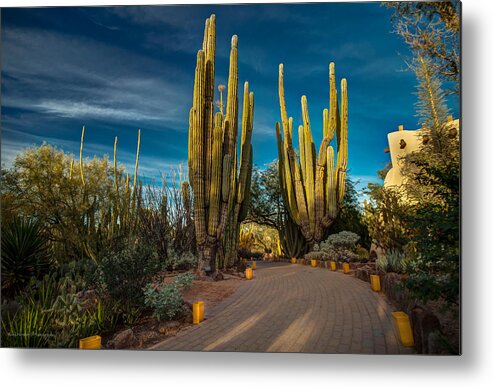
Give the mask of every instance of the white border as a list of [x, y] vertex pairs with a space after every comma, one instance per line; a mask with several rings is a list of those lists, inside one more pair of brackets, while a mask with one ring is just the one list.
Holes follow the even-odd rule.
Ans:
[[[420, 357], [325, 355], [196, 353], [107, 351], [85, 352], [73, 350], [22, 350], [0, 349], [0, 361], [2, 385], [9, 386], [103, 385], [116, 386], [132, 385], [147, 386], [155, 385], [176, 386], [188, 385], [241, 386], [269, 385], [274, 386], [308, 386], [314, 383], [337, 386], [356, 385], [383, 386], [426, 386], [431, 385], [464, 386], [487, 385], [493, 380], [491, 359], [493, 312], [493, 276], [492, 178], [490, 156], [493, 144], [493, 121], [491, 115], [493, 64], [491, 41], [493, 37], [493, 25], [491, 21], [493, 2], [481, 0], [464, 0], [463, 5], [463, 176], [463, 252], [463, 357]], [[120, 5], [133, 4], [196, 4], [198, 1], [89, 1], [42, 1], [0, 0], [0, 6]], [[231, 3], [235, 1], [212, 1], [216, 3]]]

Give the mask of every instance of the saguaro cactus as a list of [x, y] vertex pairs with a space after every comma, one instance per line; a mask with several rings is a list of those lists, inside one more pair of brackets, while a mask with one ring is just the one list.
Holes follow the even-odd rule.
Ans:
[[193, 192], [194, 218], [198, 256], [198, 265], [197, 272], [201, 277], [207, 271], [215, 272], [217, 251], [222, 242], [226, 225], [231, 224], [236, 227], [241, 210], [249, 191], [249, 181], [252, 165], [252, 147], [250, 142], [253, 125], [253, 112], [254, 98], [253, 93], [249, 91], [248, 82], [245, 82], [244, 89], [240, 159], [239, 169], [237, 163], [238, 109], [238, 39], [236, 35], [232, 37], [226, 107], [226, 115], [223, 114], [222, 109], [214, 114], [214, 78], [216, 35], [215, 16], [211, 15], [206, 21], [202, 50], [198, 50], [195, 77], [193, 103], [189, 118], [189, 145], [188, 160], [190, 181]]
[[[321, 242], [325, 238], [327, 230], [336, 218], [343, 201], [345, 186], [347, 162], [348, 108], [346, 79], [341, 80], [341, 100], [339, 105], [337, 98], [334, 63], [330, 63], [329, 70], [330, 104], [328, 109], [323, 110], [323, 139], [317, 156], [311, 130], [306, 95], [301, 98], [303, 124], [298, 127], [299, 147], [299, 159], [292, 145], [292, 134], [293, 119], [288, 117], [284, 95], [284, 81], [283, 64], [279, 65], [279, 94], [282, 128], [283, 133], [281, 135], [281, 125], [277, 121], [276, 130], [278, 144], [280, 181], [285, 205], [291, 218], [300, 228], [309, 245], [313, 245]], [[337, 137], [337, 161], [334, 165], [334, 151], [331, 142], [335, 133]]]

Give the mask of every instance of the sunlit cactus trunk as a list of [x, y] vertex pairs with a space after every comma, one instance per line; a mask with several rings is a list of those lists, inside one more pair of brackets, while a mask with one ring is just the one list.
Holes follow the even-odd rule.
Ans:
[[[341, 207], [344, 196], [348, 151], [348, 108], [346, 79], [341, 80], [341, 98], [339, 103], [337, 94], [334, 63], [329, 64], [329, 78], [330, 94], [329, 109], [323, 109], [323, 139], [317, 156], [312, 135], [311, 127], [306, 96], [302, 96], [301, 100], [303, 125], [298, 127], [299, 155], [295, 152], [292, 144], [293, 130], [293, 119], [288, 117], [284, 95], [284, 73], [283, 64], [279, 65], [279, 94], [281, 117], [281, 124], [276, 124], [279, 160], [279, 176], [284, 202], [290, 217], [299, 227], [310, 248], [326, 238], [327, 231], [336, 218]], [[330, 144], [335, 134], [337, 138], [337, 158], [335, 163], [334, 149]]]
[[[202, 50], [198, 50], [194, 86], [193, 105], [190, 110], [188, 155], [189, 177], [193, 193], [193, 207], [198, 259], [197, 275], [202, 276], [207, 272], [215, 272], [217, 268], [217, 254], [219, 249], [223, 249], [224, 235], [226, 227], [236, 228], [242, 208], [247, 201], [252, 164], [252, 148], [250, 142], [253, 124], [253, 108], [254, 100], [253, 93], [249, 92], [248, 81], [244, 86], [244, 95], [240, 157], [239, 167], [237, 162], [238, 112], [238, 38], [233, 36], [231, 44], [226, 110], [226, 115], [223, 114], [222, 109], [214, 114], [214, 78], [216, 36], [215, 15], [206, 20]], [[224, 262], [219, 263], [224, 267]]]

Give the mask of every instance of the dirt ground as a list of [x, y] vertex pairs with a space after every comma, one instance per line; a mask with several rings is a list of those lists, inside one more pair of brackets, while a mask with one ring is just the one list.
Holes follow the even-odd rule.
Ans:
[[[194, 302], [203, 301], [205, 305], [206, 310], [215, 306], [225, 299], [231, 296], [245, 279], [235, 273], [233, 274], [223, 274], [224, 279], [219, 281], [202, 281], [194, 280], [192, 286], [189, 290], [182, 291], [182, 295], [185, 302], [185, 308], [187, 312], [180, 320], [176, 321], [160, 323], [148, 312], [141, 316], [132, 328], [134, 339], [129, 344], [124, 346], [124, 348], [131, 349], [145, 349], [163, 340], [167, 337], [176, 335], [179, 331], [192, 325], [192, 313], [191, 306]], [[176, 277], [179, 273], [163, 273], [164, 283], [170, 283], [174, 282]], [[105, 338], [104, 342], [108, 343], [111, 338], [127, 329], [121, 329]]]
[[193, 281], [192, 288], [182, 293], [183, 297], [186, 302], [191, 304], [198, 301], [203, 301], [206, 308], [211, 308], [215, 306], [225, 299], [231, 296], [241, 284], [244, 280], [236, 276], [224, 274], [224, 280], [215, 282], [213, 281]]

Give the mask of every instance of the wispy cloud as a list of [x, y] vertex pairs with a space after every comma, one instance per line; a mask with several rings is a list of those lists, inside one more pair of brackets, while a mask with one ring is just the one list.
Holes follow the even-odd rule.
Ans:
[[189, 90], [185, 87], [188, 76], [171, 64], [164, 63], [117, 47], [111, 46], [85, 38], [44, 31], [19, 29], [8, 30], [4, 32], [3, 106], [34, 111], [48, 115], [76, 118], [83, 121], [94, 118], [121, 123], [126, 120], [136, 126], [139, 122], [156, 121], [173, 128], [186, 119], [189, 102]]

